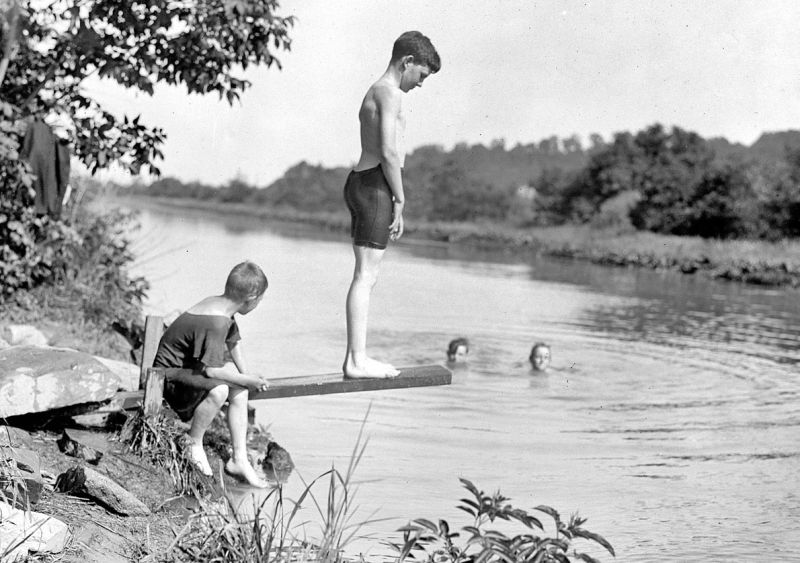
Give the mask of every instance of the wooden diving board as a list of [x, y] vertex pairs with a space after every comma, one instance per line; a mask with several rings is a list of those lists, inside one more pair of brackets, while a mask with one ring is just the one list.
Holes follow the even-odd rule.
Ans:
[[[264, 391], [252, 392], [248, 400], [258, 400], [328, 394], [409, 388], [451, 384], [452, 372], [439, 364], [401, 368], [398, 376], [390, 378], [346, 378], [340, 373], [269, 379], [270, 387]], [[118, 393], [112, 403], [121, 404], [124, 410], [136, 408], [143, 403], [146, 417], [161, 410], [164, 380], [164, 370], [150, 369], [164, 328], [162, 316], [146, 316], [143, 350], [140, 366], [140, 391]]]
[[452, 373], [446, 367], [436, 365], [400, 368], [400, 375], [392, 378], [364, 379], [345, 378], [342, 373], [269, 379], [270, 387], [263, 391], [251, 393], [249, 400], [256, 400], [314, 395], [396, 389], [430, 386], [447, 385], [451, 383]]
[[[439, 364], [401, 368], [399, 376], [391, 378], [367, 379], [346, 378], [340, 373], [268, 379], [271, 387], [263, 391], [251, 392], [249, 400], [259, 400], [329, 394], [398, 389], [430, 386], [447, 385], [451, 383], [452, 377], [451, 371]], [[121, 401], [123, 410], [135, 408], [143, 401], [143, 391], [136, 392], [119, 392], [116, 400]]]

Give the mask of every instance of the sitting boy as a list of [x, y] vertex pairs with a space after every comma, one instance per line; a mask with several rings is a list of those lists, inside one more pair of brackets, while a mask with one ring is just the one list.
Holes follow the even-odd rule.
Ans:
[[[257, 476], [247, 457], [246, 444], [248, 417], [248, 388], [262, 390], [268, 386], [267, 380], [259, 376], [247, 374], [240, 345], [240, 337], [234, 314], [247, 314], [260, 303], [268, 285], [267, 277], [258, 266], [251, 262], [243, 262], [232, 269], [228, 276], [223, 295], [207, 297], [179, 316], [166, 330], [161, 340], [153, 363], [154, 367], [164, 367], [166, 373], [164, 397], [170, 406], [184, 422], [190, 423], [187, 439], [189, 457], [203, 474], [212, 475], [212, 471], [203, 447], [203, 436], [224, 403], [228, 401], [227, 421], [231, 436], [233, 454], [224, 467], [227, 473], [255, 487], [267, 487], [266, 483]], [[226, 362], [225, 356], [226, 348], [233, 362]]]

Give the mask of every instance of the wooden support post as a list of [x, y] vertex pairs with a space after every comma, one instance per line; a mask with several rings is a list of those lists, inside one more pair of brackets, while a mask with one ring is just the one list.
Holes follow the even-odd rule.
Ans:
[[163, 368], [148, 368], [147, 371], [145, 388], [144, 393], [144, 414], [146, 418], [154, 417], [158, 415], [161, 411], [165, 378], [165, 372]]
[[144, 339], [140, 369], [140, 376], [139, 389], [144, 389], [147, 375], [147, 369], [151, 367], [163, 332], [163, 318], [159, 316], [146, 316]]

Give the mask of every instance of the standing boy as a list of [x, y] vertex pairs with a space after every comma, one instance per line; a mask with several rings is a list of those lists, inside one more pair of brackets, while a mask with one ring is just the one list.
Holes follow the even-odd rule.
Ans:
[[418, 31], [404, 32], [395, 42], [390, 62], [385, 72], [368, 90], [362, 102], [359, 113], [361, 146], [361, 156], [353, 171], [349, 174], [344, 190], [344, 196], [352, 218], [351, 232], [355, 257], [355, 268], [346, 303], [347, 337], [347, 351], [343, 366], [344, 376], [356, 378], [380, 378], [397, 376], [400, 372], [389, 364], [372, 359], [366, 355], [367, 324], [370, 296], [377, 279], [380, 264], [389, 239], [396, 240], [403, 235], [403, 222], [404, 194], [401, 173], [405, 155], [401, 144], [405, 123], [401, 108], [402, 95], [421, 85], [426, 78], [440, 69], [440, 58], [429, 39]]
[[[227, 421], [231, 437], [232, 456], [225, 466], [226, 472], [253, 486], [262, 488], [268, 485], [256, 475], [247, 457], [246, 440], [248, 417], [248, 387], [263, 391], [268, 385], [267, 379], [247, 374], [241, 348], [238, 327], [233, 317], [237, 313], [246, 315], [260, 303], [269, 283], [262, 270], [253, 262], [243, 262], [232, 269], [228, 276], [223, 294], [205, 298], [182, 314], [169, 326], [162, 337], [153, 363], [154, 367], [166, 368], [164, 398], [183, 421], [191, 423], [186, 438], [189, 457], [203, 474], [211, 475], [212, 471], [203, 447], [203, 436], [224, 403], [228, 401]], [[233, 361], [228, 363], [225, 358], [226, 350]]]

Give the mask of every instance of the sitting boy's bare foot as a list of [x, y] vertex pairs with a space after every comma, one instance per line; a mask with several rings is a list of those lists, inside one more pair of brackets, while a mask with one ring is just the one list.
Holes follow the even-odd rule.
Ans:
[[367, 357], [360, 365], [347, 361], [343, 367], [343, 372], [346, 378], [386, 378], [395, 377], [401, 373], [397, 369], [390, 365]]
[[264, 488], [268, 487], [268, 483], [258, 477], [254, 469], [250, 464], [248, 460], [241, 461], [237, 461], [232, 457], [225, 465], [225, 472], [230, 475], [244, 482], [253, 487], [260, 488]]
[[211, 467], [203, 447], [202, 445], [195, 442], [188, 434], [185, 438], [185, 451], [188, 458], [203, 475], [212, 476], [213, 474]]

